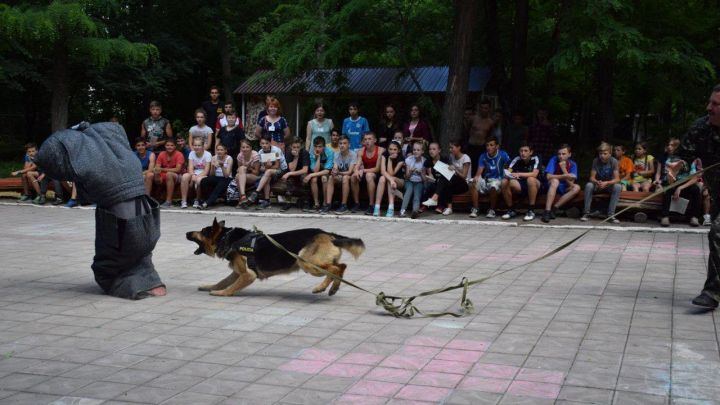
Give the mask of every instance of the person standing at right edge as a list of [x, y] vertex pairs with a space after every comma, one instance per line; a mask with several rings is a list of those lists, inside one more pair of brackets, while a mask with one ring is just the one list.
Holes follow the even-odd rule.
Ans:
[[[684, 163], [689, 166], [697, 158], [701, 159], [706, 168], [720, 161], [720, 85], [716, 85], [713, 90], [706, 108], [708, 114], [692, 124], [675, 153], [682, 161], [667, 164], [668, 170], [678, 172]], [[717, 308], [720, 297], [720, 209], [717, 202], [720, 197], [720, 172], [716, 169], [703, 173], [704, 181], [710, 191], [712, 204], [711, 213], [714, 219], [709, 232], [709, 246], [710, 250], [706, 280], [701, 294], [692, 301], [694, 305], [713, 309]], [[696, 216], [701, 213], [692, 213]]]

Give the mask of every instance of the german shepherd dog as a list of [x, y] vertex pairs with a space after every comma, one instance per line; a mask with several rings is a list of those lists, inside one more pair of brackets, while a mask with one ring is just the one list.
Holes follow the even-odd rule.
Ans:
[[[261, 234], [241, 228], [225, 228], [225, 221], [218, 222], [215, 217], [212, 225], [204, 228], [200, 231], [187, 232], [186, 236], [188, 240], [195, 242], [200, 246], [194, 253], [228, 260], [232, 273], [217, 284], [200, 286], [199, 291], [209, 291], [212, 296], [231, 296], [253, 283], [257, 279], [263, 279], [276, 275], [303, 270], [307, 273], [319, 277], [326, 277], [324, 281], [314, 289], [312, 293], [322, 293], [332, 284], [328, 295], [333, 296], [340, 288], [340, 282], [329, 277], [303, 262], [297, 260], [271, 243]], [[347, 264], [339, 262], [343, 248], [356, 258], [364, 252], [365, 247], [362, 239], [350, 238], [316, 229], [299, 229], [276, 234], [270, 236], [286, 249], [307, 261], [339, 277], [343, 277]]]

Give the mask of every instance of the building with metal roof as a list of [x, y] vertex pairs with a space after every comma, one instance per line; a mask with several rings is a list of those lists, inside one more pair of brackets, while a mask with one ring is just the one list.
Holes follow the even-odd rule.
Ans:
[[[312, 69], [295, 78], [284, 80], [273, 77], [270, 70], [260, 70], [256, 72], [237, 88], [234, 93], [240, 95], [242, 100], [242, 115], [245, 121], [256, 118], [258, 100], [264, 100], [264, 94], [276, 94], [284, 107], [283, 113], [288, 121], [295, 123], [295, 133], [300, 134], [300, 106], [303, 98], [316, 97], [342, 96], [355, 98], [394, 95], [413, 96], [421, 93], [406, 70], [400, 67], [374, 67], [365, 68]], [[432, 98], [443, 98], [447, 86], [449, 70], [449, 66], [414, 67], [413, 72], [424, 93]], [[476, 66], [471, 68], [468, 93], [484, 96], [491, 77], [490, 68]], [[249, 103], [252, 111], [248, 111]]]

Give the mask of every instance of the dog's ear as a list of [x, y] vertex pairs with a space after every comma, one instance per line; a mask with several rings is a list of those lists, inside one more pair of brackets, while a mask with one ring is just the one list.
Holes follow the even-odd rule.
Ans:
[[213, 223], [213, 230], [217, 229], [217, 228], [221, 229], [224, 228], [225, 222], [226, 221], [222, 221], [218, 222], [216, 217], [215, 216]]

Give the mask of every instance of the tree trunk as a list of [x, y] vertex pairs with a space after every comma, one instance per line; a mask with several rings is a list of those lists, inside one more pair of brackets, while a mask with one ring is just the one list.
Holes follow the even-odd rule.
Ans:
[[613, 97], [614, 73], [613, 58], [606, 54], [598, 59], [596, 67], [596, 80], [598, 88], [598, 93], [597, 132], [593, 140], [609, 140], [613, 135]]
[[219, 45], [222, 62], [222, 80], [225, 97], [225, 101], [233, 101], [233, 89], [231, 70], [231, 66], [227, 36], [227, 30], [221, 23], [219, 37]]
[[513, 111], [505, 111], [504, 115], [511, 117], [515, 112], [523, 109], [525, 101], [526, 79], [526, 57], [529, 16], [529, 0], [516, 0], [516, 10], [514, 23], [514, 39], [512, 49], [511, 78], [512, 97], [513, 95], [512, 107]]
[[475, 25], [479, 4], [476, 0], [454, 0], [454, 19], [453, 38], [451, 56], [449, 65], [448, 80], [442, 114], [440, 128], [442, 150], [449, 150], [449, 140], [460, 140], [463, 124], [463, 116], [469, 85], [469, 78]]
[[498, 22], [498, 11], [497, 0], [485, 0], [485, 25], [487, 49], [491, 73], [492, 80], [497, 80], [498, 90], [498, 96], [501, 106], [506, 113], [503, 114], [505, 126], [512, 120], [512, 92], [506, 75], [503, 55], [500, 43], [500, 34]]
[[[559, 9], [556, 15], [556, 20], [552, 36], [551, 51], [548, 60], [552, 59], [557, 53], [559, 48], [561, 32], [561, 23], [569, 1], [561, 0]], [[545, 89], [543, 94], [542, 103], [544, 106], [548, 102], [554, 88], [555, 74], [555, 69], [551, 66], [548, 70], [545, 83]]]
[[51, 107], [51, 130], [53, 133], [60, 130], [67, 129], [68, 123], [69, 99], [69, 52], [63, 45], [59, 44], [55, 46], [53, 57], [53, 75]]

